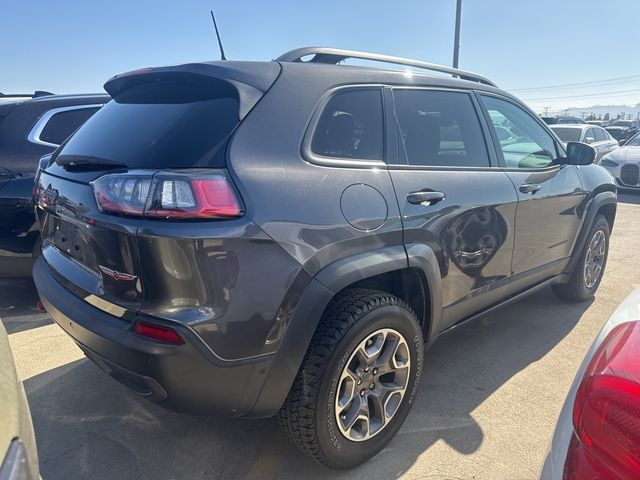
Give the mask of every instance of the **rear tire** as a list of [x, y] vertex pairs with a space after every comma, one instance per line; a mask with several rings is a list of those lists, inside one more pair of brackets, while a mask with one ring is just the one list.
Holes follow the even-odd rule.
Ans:
[[593, 298], [598, 288], [605, 270], [609, 247], [610, 229], [604, 216], [598, 214], [590, 231], [576, 267], [568, 282], [552, 285], [553, 292], [562, 298], [578, 302], [588, 300]]
[[414, 313], [404, 301], [388, 293], [363, 289], [351, 289], [334, 299], [326, 311], [315, 333], [290, 392], [278, 415], [281, 426], [301, 451], [320, 463], [332, 468], [343, 469], [359, 465], [375, 455], [390, 442], [402, 425], [415, 399], [422, 371], [423, 355], [423, 340], [422, 331]]

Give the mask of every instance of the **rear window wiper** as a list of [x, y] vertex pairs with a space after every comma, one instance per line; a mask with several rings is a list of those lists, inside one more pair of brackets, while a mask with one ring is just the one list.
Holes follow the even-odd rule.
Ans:
[[127, 164], [97, 157], [85, 156], [59, 156], [54, 163], [67, 169], [72, 168], [86, 169], [101, 168], [117, 169], [128, 168]]

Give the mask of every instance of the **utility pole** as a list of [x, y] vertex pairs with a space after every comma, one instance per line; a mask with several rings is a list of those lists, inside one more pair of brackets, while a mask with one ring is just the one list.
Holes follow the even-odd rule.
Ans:
[[544, 116], [548, 116], [549, 108], [550, 108], [549, 106], [545, 106], [544, 109]]
[[455, 31], [454, 41], [453, 62], [453, 68], [458, 68], [459, 64], [459, 58], [460, 36], [461, 12], [462, 4], [462, 0], [457, 0], [456, 10]]

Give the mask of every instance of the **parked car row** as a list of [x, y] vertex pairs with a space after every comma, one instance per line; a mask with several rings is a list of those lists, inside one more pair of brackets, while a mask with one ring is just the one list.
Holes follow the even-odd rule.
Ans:
[[577, 116], [544, 116], [541, 117], [546, 124], [551, 125], [590, 125], [605, 128], [610, 135], [622, 144], [630, 138], [640, 131], [640, 120], [628, 120], [620, 119], [612, 121], [600, 120], [590, 120], [586, 121]]
[[571, 125], [551, 125], [550, 127], [559, 138], [565, 143], [573, 141], [589, 144], [596, 150], [596, 163], [608, 170], [614, 177], [618, 186], [623, 189], [634, 190], [640, 190], [640, 131], [622, 143], [622, 147], [604, 128], [587, 124], [575, 124]]
[[609, 126], [609, 121], [603, 120], [585, 120], [585, 123], [592, 125], [594, 125], [605, 128]]
[[545, 116], [541, 117], [547, 125], [570, 124], [583, 124], [586, 122], [579, 117], [566, 115], [564, 116], [552, 116], [554, 117]]
[[612, 123], [606, 128], [609, 133], [617, 140], [622, 144], [636, 134], [640, 130], [639, 121], [623, 120], [617, 120]]
[[565, 144], [570, 141], [586, 143], [592, 146], [596, 151], [596, 162], [605, 155], [618, 148], [618, 141], [611, 136], [606, 130], [600, 127], [587, 124], [559, 124], [549, 126], [554, 132]]
[[34, 261], [40, 250], [40, 236], [35, 220], [32, 198], [35, 174], [41, 157], [55, 149], [104, 104], [111, 100], [107, 94], [83, 95], [54, 95], [47, 92], [37, 92], [31, 95], [0, 95], [0, 277], [19, 277], [30, 276]]

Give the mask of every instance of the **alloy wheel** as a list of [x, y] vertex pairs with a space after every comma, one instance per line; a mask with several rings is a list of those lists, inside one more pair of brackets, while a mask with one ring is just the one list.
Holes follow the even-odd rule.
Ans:
[[335, 412], [337, 424], [342, 434], [348, 439], [354, 441], [365, 441], [381, 432], [389, 423], [397, 411], [406, 392], [411, 366], [410, 352], [406, 339], [395, 329], [384, 328], [375, 331], [362, 340], [351, 354], [340, 376], [335, 403]]
[[590, 241], [585, 260], [583, 275], [585, 286], [590, 289], [596, 284], [602, 272], [606, 251], [606, 238], [604, 232], [601, 230], [597, 230]]

